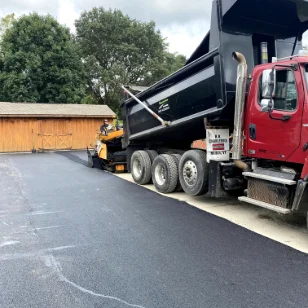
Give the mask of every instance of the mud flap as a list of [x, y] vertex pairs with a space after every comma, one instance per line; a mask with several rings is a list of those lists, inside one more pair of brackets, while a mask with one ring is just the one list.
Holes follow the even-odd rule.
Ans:
[[222, 183], [222, 175], [221, 171], [220, 162], [219, 161], [211, 160], [209, 164], [209, 195], [213, 198], [224, 198], [229, 196], [227, 192], [224, 189]]

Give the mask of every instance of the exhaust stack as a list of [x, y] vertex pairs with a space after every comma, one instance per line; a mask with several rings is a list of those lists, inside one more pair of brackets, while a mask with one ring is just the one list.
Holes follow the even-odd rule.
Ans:
[[262, 42], [261, 45], [261, 64], [267, 64], [269, 62], [268, 49], [268, 43], [266, 42]]
[[234, 60], [238, 61], [237, 78], [236, 88], [235, 107], [234, 123], [233, 142], [233, 147], [232, 158], [234, 162], [237, 167], [244, 170], [248, 170], [249, 166], [245, 163], [241, 161], [243, 140], [242, 132], [243, 128], [244, 114], [245, 99], [246, 93], [247, 71], [247, 64], [244, 55], [238, 52], [233, 52], [233, 56]]

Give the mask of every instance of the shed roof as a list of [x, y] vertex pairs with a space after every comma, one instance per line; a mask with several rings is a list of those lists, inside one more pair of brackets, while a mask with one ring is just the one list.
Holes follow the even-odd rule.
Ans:
[[106, 105], [99, 105], [77, 104], [57, 104], [27, 103], [20, 103], [0, 102], [0, 117], [53, 117], [57, 118], [62, 117], [86, 117], [93, 118], [114, 117], [116, 116], [114, 112]]

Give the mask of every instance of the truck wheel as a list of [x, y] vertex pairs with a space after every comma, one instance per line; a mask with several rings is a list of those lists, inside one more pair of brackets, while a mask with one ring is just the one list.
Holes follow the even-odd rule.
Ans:
[[[172, 154], [171, 156], [173, 157], [177, 165], [179, 171], [179, 165], [181, 157], [181, 155], [179, 154]], [[182, 192], [183, 190], [183, 189], [180, 182], [179, 178], [178, 177], [177, 187], [176, 185], [175, 191], [178, 192]]]
[[[151, 164], [152, 166], [153, 162], [158, 155], [158, 153], [156, 151], [152, 150], [145, 150], [145, 152], [147, 152], [151, 160]], [[152, 181], [152, 176], [151, 179], [149, 183], [150, 184], [154, 183]]]
[[158, 155], [158, 153], [154, 150], [145, 150], [145, 152], [147, 152], [150, 157], [151, 161], [152, 164], [153, 162]]
[[206, 153], [201, 150], [192, 150], [185, 152], [180, 161], [179, 172], [179, 176], [180, 182], [184, 191], [188, 194], [192, 196], [198, 196], [206, 194], [208, 190], [209, 166], [206, 160]]
[[178, 170], [177, 165], [174, 158], [170, 155], [166, 154], [163, 154], [156, 157], [152, 165], [152, 180], [156, 190], [162, 193], [170, 193], [174, 191], [177, 185], [178, 179]]
[[144, 151], [135, 151], [132, 156], [131, 161], [131, 173], [133, 178], [136, 183], [141, 185], [145, 185], [149, 183], [151, 179], [151, 160], [149, 154]]

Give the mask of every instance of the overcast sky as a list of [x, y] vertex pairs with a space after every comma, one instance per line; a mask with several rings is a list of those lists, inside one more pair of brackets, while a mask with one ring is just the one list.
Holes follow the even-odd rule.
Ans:
[[212, 0], [111, 0], [0, 0], [0, 18], [10, 13], [14, 13], [18, 16], [25, 13], [36, 12], [44, 14], [48, 13], [56, 17], [60, 23], [64, 24], [73, 29], [74, 27], [74, 20], [77, 19], [82, 11], [89, 10], [93, 7], [116, 8], [133, 18], [144, 21], [149, 21], [154, 20], [157, 26], [169, 43], [169, 49], [174, 52], [178, 52], [190, 56], [206, 34], [209, 29], [210, 13]]
[[116, 8], [133, 18], [144, 21], [154, 20], [157, 26], [169, 43], [169, 49], [174, 52], [179, 52], [189, 57], [199, 44], [209, 29], [210, 16], [212, 0], [114, 0], [0, 0], [0, 18], [10, 13], [14, 13], [18, 16], [22, 14], [26, 14], [34, 11], [43, 14], [49, 13], [57, 18], [59, 22], [66, 25], [74, 31], [74, 22], [79, 16], [82, 11], [89, 10], [94, 6], [107, 8]]

